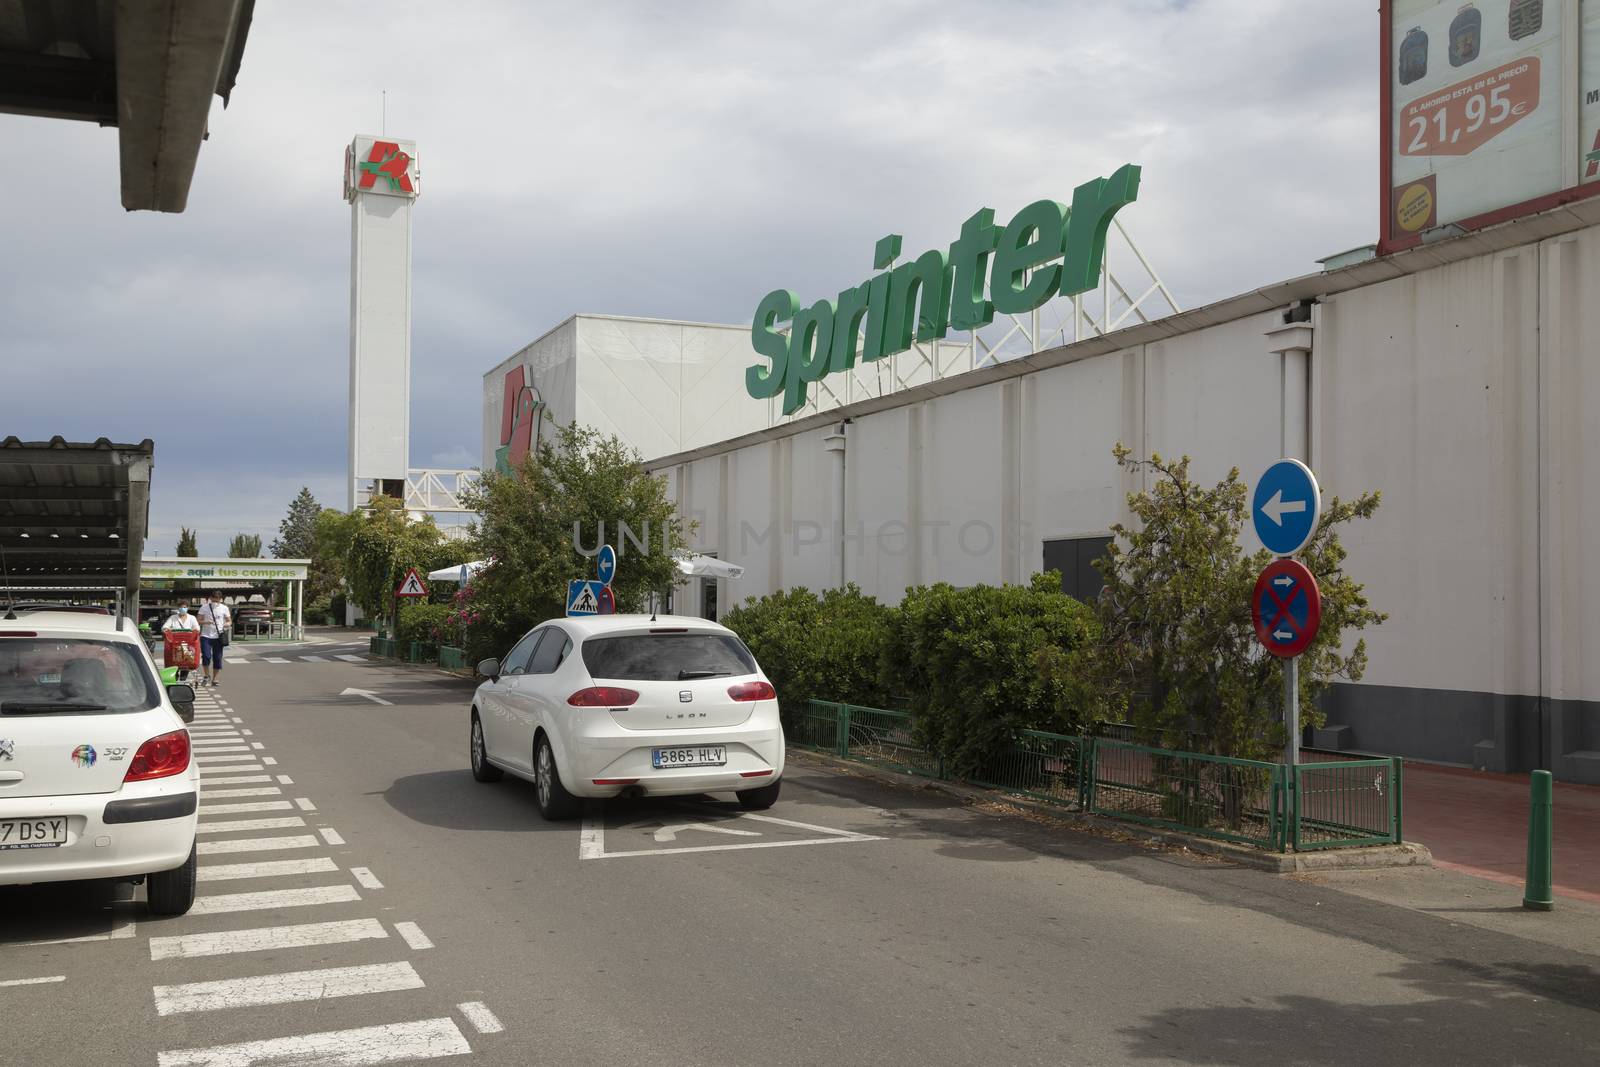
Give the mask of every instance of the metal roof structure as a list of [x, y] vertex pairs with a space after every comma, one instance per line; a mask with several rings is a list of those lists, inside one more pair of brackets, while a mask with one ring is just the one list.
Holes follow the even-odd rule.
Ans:
[[118, 587], [124, 591], [124, 603], [137, 604], [141, 558], [146, 537], [154, 444], [149, 438], [137, 444], [115, 444], [103, 438], [91, 443], [68, 442], [58, 436], [43, 442], [24, 442], [13, 436], [0, 441], [0, 544], [5, 574], [3, 584], [15, 590], [33, 587]]
[[0, 0], [0, 112], [93, 122], [119, 128], [121, 203], [126, 210], [184, 211], [202, 140], [206, 138], [212, 95], [220, 96], [226, 105], [235, 84], [253, 14], [254, 0]]

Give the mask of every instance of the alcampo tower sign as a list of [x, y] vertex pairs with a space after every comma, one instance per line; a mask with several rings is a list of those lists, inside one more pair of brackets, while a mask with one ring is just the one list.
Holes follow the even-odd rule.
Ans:
[[[882, 272], [854, 287], [802, 309], [795, 292], [783, 288], [769, 293], [758, 305], [752, 327], [752, 346], [766, 361], [746, 368], [746, 387], [751, 398], [764, 399], [783, 393], [783, 414], [791, 414], [805, 403], [809, 384], [863, 361], [873, 361], [946, 335], [949, 330], [976, 330], [992, 322], [996, 313], [1015, 314], [1031, 311], [1055, 296], [1086, 292], [1098, 286], [1109, 226], [1118, 209], [1136, 200], [1141, 168], [1128, 163], [1111, 175], [1076, 187], [1070, 207], [1049, 199], [1025, 206], [1003, 228], [995, 225], [993, 209], [983, 208], [968, 217], [948, 251], [936, 249], [887, 270], [900, 253], [900, 235], [888, 235], [877, 243], [873, 266]], [[779, 329], [785, 323], [791, 324], [787, 338]], [[983, 297], [986, 277], [991, 297]]]

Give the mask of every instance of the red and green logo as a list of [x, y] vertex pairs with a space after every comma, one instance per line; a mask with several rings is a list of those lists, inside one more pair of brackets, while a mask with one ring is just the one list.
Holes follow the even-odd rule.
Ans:
[[1597, 132], [1593, 150], [1585, 154], [1585, 158], [1587, 165], [1585, 174], [1586, 179], [1595, 177], [1600, 174], [1600, 132]]
[[411, 157], [394, 142], [375, 141], [367, 159], [358, 164], [359, 178], [358, 189], [373, 189], [380, 176], [388, 182], [388, 191], [392, 193], [415, 193], [409, 174]]

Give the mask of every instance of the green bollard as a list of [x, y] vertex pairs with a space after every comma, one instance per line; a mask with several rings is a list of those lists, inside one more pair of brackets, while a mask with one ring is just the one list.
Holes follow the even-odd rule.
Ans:
[[1548, 911], [1553, 909], [1553, 779], [1550, 771], [1536, 770], [1531, 773], [1530, 816], [1525, 889], [1522, 907], [1532, 910]]

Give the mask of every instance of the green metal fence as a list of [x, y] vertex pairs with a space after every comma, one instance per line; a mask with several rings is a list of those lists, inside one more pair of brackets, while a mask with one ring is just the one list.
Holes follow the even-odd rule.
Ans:
[[973, 783], [1056, 803], [1082, 807], [1087, 783], [1085, 768], [1093, 743], [1090, 739], [1040, 731], [1024, 730], [1018, 733], [1016, 742], [989, 766], [984, 768], [972, 779]]
[[1270, 849], [1281, 849], [1286, 841], [1285, 773], [1283, 765], [1163, 749], [1109, 740], [1095, 740], [1086, 808], [1097, 814]]
[[391, 658], [399, 658], [398, 642], [392, 639], [375, 636], [370, 639], [370, 653], [374, 655]]
[[465, 669], [467, 665], [464, 650], [449, 646], [438, 646], [438, 663], [441, 668], [452, 669]]
[[429, 663], [436, 663], [438, 656], [437, 646], [433, 643], [413, 640], [409, 642], [407, 653], [407, 661], [414, 664]]
[[1292, 843], [1296, 851], [1395, 843], [1402, 841], [1402, 810], [1403, 766], [1400, 758], [1378, 758], [1298, 765], [1293, 768], [1295, 808]]

